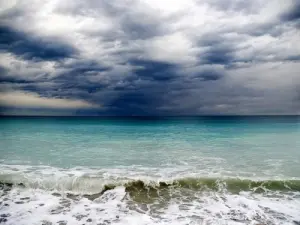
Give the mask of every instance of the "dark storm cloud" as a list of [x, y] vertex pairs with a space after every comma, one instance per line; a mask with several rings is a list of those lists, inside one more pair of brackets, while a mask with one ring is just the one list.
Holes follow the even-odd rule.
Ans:
[[66, 74], [61, 74], [64, 75], [59, 77], [63, 79], [63, 76], [71, 76], [67, 78], [65, 79], [68, 79], [72, 77], [72, 76], [76, 77], [77, 76], [83, 76], [87, 74], [91, 75], [100, 73], [101, 72], [107, 71], [112, 69], [112, 67], [110, 66], [101, 65], [100, 63], [95, 60], [92, 60], [80, 59], [70, 64], [66, 64], [62, 62], [60, 66], [68, 70], [68, 73]]
[[177, 69], [177, 65], [176, 64], [161, 62], [156, 61], [146, 60], [135, 59], [130, 61], [130, 64], [134, 65], [134, 73], [140, 78], [146, 80], [152, 80], [166, 82], [164, 81], [169, 81], [178, 77], [176, 73]]
[[78, 51], [76, 49], [67, 44], [61, 43], [56, 40], [52, 39], [45, 39], [34, 37], [20, 31], [18, 31], [10, 27], [4, 26], [0, 26], [0, 50], [5, 52], [9, 52], [28, 60], [58, 60], [71, 57]]
[[[86, 67], [88, 63], [84, 62], [80, 66], [80, 62], [78, 62], [79, 65], [75, 66], [74, 64], [74, 68], [65, 69], [65, 71], [60, 73], [55, 77], [49, 78], [48, 81], [52, 84], [48, 87], [41, 87], [37, 86], [35, 92], [37, 92], [41, 95], [43, 95], [43, 91], [48, 89], [48, 93], [53, 96], [58, 95], [63, 96], [69, 98], [73, 98], [87, 100], [97, 102], [97, 100], [92, 98], [90, 94], [101, 91], [106, 90], [110, 84], [107, 80], [102, 80], [92, 81], [93, 76], [97, 76], [101, 72], [110, 70], [109, 68], [100, 66], [95, 64], [95, 65], [90, 67]], [[27, 90], [34, 87], [28, 85], [22, 89]], [[93, 63], [89, 63], [92, 65]]]
[[[85, 77], [85, 74], [80, 73], [75, 73], [74, 69], [72, 72], [63, 74], [60, 77], [52, 79], [51, 81], [56, 85], [57, 89], [60, 93], [65, 93], [69, 97], [73, 95], [78, 95], [75, 97], [87, 97], [88, 94], [103, 90], [103, 89], [107, 88], [108, 85], [102, 82], [92, 82]], [[79, 92], [80, 94], [75, 94]]]
[[204, 53], [201, 54], [201, 57], [204, 64], [217, 64], [226, 65], [231, 64], [234, 60], [233, 52], [232, 46], [224, 46], [212, 45], [209, 50]]
[[[133, 68], [132, 73], [127, 76], [122, 78], [122, 74], [110, 74], [118, 79], [106, 79], [105, 84], [101, 85], [101, 81], [95, 82], [88, 81], [87, 77], [80, 73], [71, 72], [54, 79], [53, 82], [57, 83], [61, 82], [66, 92], [76, 89], [82, 91], [79, 93], [75, 93], [76, 97], [83, 98], [89, 98], [94, 102], [101, 101], [105, 109], [98, 113], [105, 115], [154, 115], [158, 113], [157, 107], [161, 106], [167, 96], [169, 87], [171, 87], [170, 82], [179, 79], [178, 82], [181, 81], [176, 73], [177, 66], [170, 63], [165, 63], [149, 60], [133, 59], [128, 62]], [[67, 79], [73, 77], [73, 80], [68, 84], [61, 79]], [[110, 72], [109, 68], [108, 70], [104, 72]], [[93, 94], [93, 97], [87, 94]]]
[[155, 93], [150, 93], [144, 90], [129, 91], [129, 92], [122, 93], [108, 105], [110, 108], [108, 113], [110, 113], [120, 115], [150, 115], [156, 113], [157, 113], [154, 107], [160, 104], [160, 100], [158, 94], [154, 88], [153, 92]]
[[231, 40], [225, 37], [221, 34], [216, 32], [217, 33], [213, 33], [207, 34], [202, 36], [198, 42], [199, 46], [205, 47], [208, 49], [198, 55], [202, 64], [214, 64], [229, 65], [233, 63], [235, 59], [234, 54], [235, 50], [235, 41], [237, 40]]
[[[72, 66], [69, 65], [70, 69], [68, 72], [64, 72], [51, 80], [59, 89], [59, 93], [69, 97], [71, 96], [82, 99], [88, 99], [96, 104], [98, 100], [108, 109], [101, 113], [108, 114], [125, 114], [127, 115], [136, 114], [140, 115], [145, 114], [155, 114], [156, 108], [162, 104], [164, 96], [170, 86], [170, 82], [178, 79], [178, 83], [182, 80], [178, 77], [177, 70], [177, 65], [169, 63], [165, 63], [148, 60], [133, 59], [128, 62], [133, 66], [132, 73], [125, 77], [122, 77], [122, 74], [117, 74], [111, 73], [111, 78], [108, 77], [95, 81], [90, 80], [90, 76], [97, 76], [94, 72], [101, 76], [101, 72], [112, 72], [112, 68], [104, 67], [92, 62], [86, 62]], [[203, 78], [208, 80], [208, 77]], [[101, 93], [102, 96], [97, 95]]]
[[[165, 104], [171, 104], [174, 100], [179, 99], [187, 95], [190, 90], [194, 88], [198, 89], [204, 86], [206, 82], [218, 82], [224, 75], [219, 71], [212, 69], [204, 69], [200, 72], [194, 74], [190, 74], [184, 70], [179, 71], [179, 66], [171, 63], [165, 63], [148, 60], [143, 60], [137, 59], [130, 62], [140, 69], [134, 70], [134, 74], [130, 78], [126, 80], [126, 84], [120, 88], [116, 88], [117, 94], [114, 99], [106, 104], [108, 110], [104, 112], [108, 114], [125, 115], [172, 115], [173, 113], [178, 114], [182, 113], [182, 109], [174, 105], [164, 109]], [[197, 102], [198, 106], [201, 102]]]
[[31, 81], [29, 81], [25, 79], [14, 77], [2, 75], [1, 69], [0, 71], [1, 74], [0, 79], [0, 83], [12, 83], [25, 84], [34, 83]]
[[284, 21], [298, 21], [299, 23], [300, 17], [300, 1], [296, 0], [294, 0], [294, 3], [287, 12], [285, 12], [281, 15], [281, 19]]
[[104, 113], [108, 115], [154, 115], [158, 113], [157, 107], [162, 105], [167, 94], [170, 82], [179, 79], [176, 73], [177, 66], [173, 64], [154, 61], [150, 60], [133, 59], [128, 62], [134, 67], [131, 75], [116, 82], [112, 81], [110, 85], [113, 89], [114, 93], [114, 97], [109, 101], [107, 101], [105, 105], [107, 109]]

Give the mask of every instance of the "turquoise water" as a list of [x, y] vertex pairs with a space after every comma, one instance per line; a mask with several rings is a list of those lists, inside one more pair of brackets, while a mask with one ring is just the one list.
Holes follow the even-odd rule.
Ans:
[[70, 168], [78, 166], [88, 167], [111, 168], [122, 166], [140, 166], [156, 168], [187, 166], [192, 170], [201, 170], [205, 173], [209, 172], [230, 173], [234, 175], [240, 173], [248, 173], [254, 176], [277, 176], [296, 177], [300, 176], [300, 121], [295, 118], [274, 118], [241, 118], [193, 119], [185, 120], [181, 119], [157, 120], [109, 120], [74, 118], [8, 118], [0, 120], [1, 124], [1, 163], [10, 164], [44, 165], [65, 168]]
[[[150, 183], [162, 181], [169, 182], [176, 180], [187, 180], [191, 178], [201, 183], [205, 179], [214, 179], [214, 181], [224, 181], [225, 187], [229, 179], [271, 181], [300, 180], [300, 118], [295, 117], [235, 117], [143, 118], [136, 119], [124, 118], [86, 118], [76, 117], [72, 118], [56, 117], [4, 117], [0, 119], [0, 179], [2, 183], [23, 184], [27, 188], [15, 187], [20, 196], [35, 189], [35, 196], [38, 189], [41, 200], [45, 198], [49, 202], [56, 201], [47, 195], [54, 192], [70, 192], [81, 195], [99, 193], [105, 184], [115, 184], [115, 192], [120, 194], [119, 188], [127, 182], [137, 180]], [[264, 194], [251, 192], [246, 196], [239, 194], [245, 204], [254, 204], [259, 208], [259, 201], [267, 202], [268, 208], [274, 210], [284, 211], [282, 221], [272, 214], [260, 210], [260, 220], [246, 213], [239, 223], [224, 212], [223, 206], [230, 203], [210, 198], [212, 192], [206, 193], [207, 202], [201, 205], [201, 201], [192, 204], [194, 208], [189, 211], [202, 215], [195, 207], [200, 204], [202, 210], [206, 209], [212, 213], [203, 214], [203, 219], [197, 220], [188, 213], [179, 209], [182, 204], [177, 197], [172, 197], [168, 205], [163, 207], [164, 215], [170, 215], [165, 219], [157, 219], [150, 211], [145, 214], [149, 217], [141, 222], [139, 210], [132, 210], [130, 216], [143, 224], [228, 224], [254, 224], [266, 221], [270, 224], [292, 224], [300, 218], [297, 208], [300, 204], [299, 193], [296, 188], [289, 202], [286, 198], [288, 193], [281, 193], [280, 201], [285, 202], [286, 207], [279, 210], [274, 202], [278, 202]], [[75, 225], [79, 220], [72, 220], [74, 211], [70, 210], [68, 222]], [[212, 204], [219, 209], [219, 217], [208, 207]], [[115, 224], [135, 224], [127, 220], [120, 220]], [[172, 213], [168, 211], [172, 204], [179, 208]], [[238, 196], [227, 193], [225, 197], [231, 200]], [[14, 207], [2, 209], [12, 212], [20, 209]], [[180, 196], [190, 196], [192, 193], [184, 193], [180, 188]], [[12, 223], [21, 217], [15, 214], [14, 220], [8, 220]], [[193, 195], [199, 195], [201, 190], [193, 190]], [[249, 207], [250, 211], [257, 213], [257, 209]], [[117, 209], [110, 209], [112, 214], [116, 214]], [[42, 211], [50, 221], [49, 216], [46, 211]], [[130, 202], [126, 202], [125, 208], [129, 208]], [[30, 221], [34, 225], [42, 222]], [[20, 224], [30, 224], [21, 220]], [[275, 187], [272, 194], [278, 193]], [[184, 220], [177, 219], [179, 214]], [[10, 197], [15, 198], [12, 191]], [[28, 213], [25, 206], [24, 214]], [[194, 196], [193, 201], [199, 198]], [[91, 204], [96, 204], [94, 199]], [[50, 216], [55, 223], [55, 218]], [[147, 205], [153, 207], [153, 203]], [[132, 195], [130, 201], [134, 200]]]

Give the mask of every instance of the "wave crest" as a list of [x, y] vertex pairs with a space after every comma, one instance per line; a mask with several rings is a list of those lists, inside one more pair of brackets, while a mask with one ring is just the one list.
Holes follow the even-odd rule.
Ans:
[[15, 186], [30, 188], [47, 189], [53, 191], [62, 191], [79, 193], [84, 194], [94, 194], [98, 193], [102, 194], [119, 186], [124, 186], [126, 192], [131, 194], [135, 193], [152, 192], [156, 192], [165, 190], [184, 189], [199, 191], [210, 191], [238, 193], [242, 191], [249, 191], [257, 193], [261, 193], [269, 191], [295, 191], [300, 192], [300, 180], [256, 180], [232, 178], [185, 178], [173, 180], [161, 181], [130, 180], [112, 180], [106, 181], [102, 179], [84, 177], [81, 179], [77, 177], [68, 181], [54, 180], [55, 185], [49, 185], [49, 180], [40, 182], [19, 181], [16, 179], [0, 179], [0, 186], [12, 187]]

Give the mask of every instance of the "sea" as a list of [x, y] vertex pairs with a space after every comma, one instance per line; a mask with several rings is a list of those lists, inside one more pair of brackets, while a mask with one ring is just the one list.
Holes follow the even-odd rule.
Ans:
[[201, 117], [0, 117], [0, 224], [12, 225], [149, 225], [300, 225], [300, 116], [203, 116]]

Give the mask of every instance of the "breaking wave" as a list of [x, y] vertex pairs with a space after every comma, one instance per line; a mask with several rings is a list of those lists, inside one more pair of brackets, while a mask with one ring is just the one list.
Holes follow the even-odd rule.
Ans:
[[125, 179], [120, 178], [116, 180], [107, 180], [95, 177], [84, 176], [80, 177], [66, 177], [58, 179], [53, 178], [43, 179], [31, 179], [23, 177], [18, 177], [13, 175], [3, 174], [0, 177], [0, 185], [9, 187], [16, 186], [30, 188], [45, 189], [55, 191], [62, 191], [79, 193], [84, 194], [88, 194], [103, 193], [108, 190], [111, 190], [119, 186], [125, 187], [126, 192], [132, 193], [135, 192], [144, 192], [142, 191], [152, 192], [170, 189], [188, 189], [202, 191], [227, 191], [233, 193], [238, 193], [242, 191], [249, 191], [257, 193], [260, 193], [268, 191], [300, 191], [300, 180], [257, 180], [233, 178], [183, 178], [172, 180], [161, 181], [149, 180], [143, 180], [139, 179], [135, 180], [124, 178]]

